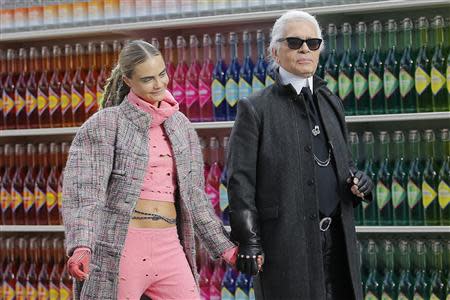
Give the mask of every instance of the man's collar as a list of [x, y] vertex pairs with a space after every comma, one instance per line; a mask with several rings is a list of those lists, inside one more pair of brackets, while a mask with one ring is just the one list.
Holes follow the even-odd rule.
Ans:
[[313, 76], [307, 77], [309, 78], [304, 78], [291, 73], [287, 71], [282, 67], [280, 65], [279, 69], [279, 73], [282, 85], [292, 85], [292, 87], [296, 90], [297, 94], [300, 94], [303, 87], [308, 86], [310, 89], [312, 94], [313, 92]]

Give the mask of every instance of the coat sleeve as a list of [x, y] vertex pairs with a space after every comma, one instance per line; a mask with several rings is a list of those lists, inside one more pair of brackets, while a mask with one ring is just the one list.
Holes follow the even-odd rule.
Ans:
[[99, 112], [89, 119], [78, 131], [71, 145], [67, 162], [64, 170], [63, 189], [62, 215], [65, 228], [65, 240], [67, 255], [72, 255], [74, 249], [81, 246], [90, 248], [93, 252], [95, 240], [95, 229], [97, 225], [99, 210], [105, 201], [107, 187], [113, 163], [115, 136], [115, 126], [113, 126], [111, 115], [106, 114], [105, 110]]
[[193, 220], [195, 234], [201, 241], [213, 258], [218, 258], [226, 251], [236, 246], [231, 241], [222, 223], [216, 215], [212, 206], [205, 192], [204, 167], [203, 159], [198, 136], [195, 130], [190, 125], [189, 132], [189, 139], [191, 155], [191, 164], [190, 177], [192, 188], [192, 192], [191, 197], [193, 197], [191, 202], [193, 206], [191, 212]]
[[232, 238], [240, 244], [251, 245], [260, 245], [259, 225], [257, 208], [256, 207], [256, 185], [257, 163], [259, 140], [259, 118], [251, 102], [247, 99], [242, 99], [238, 103], [237, 117], [230, 138], [228, 157], [228, 191], [230, 206], [230, 220], [232, 231]]

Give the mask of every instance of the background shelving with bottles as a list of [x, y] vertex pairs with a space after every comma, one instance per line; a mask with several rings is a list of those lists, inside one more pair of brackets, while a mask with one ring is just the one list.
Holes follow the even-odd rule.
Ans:
[[[367, 163], [367, 142], [372, 131], [374, 146], [374, 181], [385, 180], [386, 172], [378, 174], [383, 162], [382, 150], [391, 154], [386, 163], [388, 174], [398, 174], [398, 131], [402, 131], [405, 142], [404, 171], [409, 171], [411, 159], [410, 130], [417, 130], [421, 140], [419, 147], [420, 171], [426, 166], [425, 144], [426, 130], [434, 129], [436, 162], [432, 164], [437, 177], [446, 161], [441, 129], [449, 128], [450, 109], [433, 105], [445, 92], [448, 100], [449, 7], [448, 1], [439, 0], [425, 1], [293, 1], [202, 1], [4, 1], [1, 8], [0, 60], [1, 88], [5, 87], [14, 105], [32, 105], [41, 105], [41, 114], [24, 119], [23, 114], [0, 129], [0, 145], [34, 144], [25, 148], [60, 153], [47, 158], [57, 163], [42, 164], [42, 156], [37, 155], [37, 166], [47, 165], [47, 171], [59, 176], [64, 164], [64, 153], [82, 121], [95, 110], [106, 78], [116, 60], [121, 47], [129, 40], [140, 38], [159, 45], [177, 86], [173, 91], [176, 95], [191, 92], [187, 113], [201, 137], [204, 148], [207, 192], [219, 216], [226, 207], [223, 165], [227, 137], [233, 124], [233, 105], [237, 99], [271, 81], [270, 72], [263, 67], [253, 70], [248, 58], [256, 65], [265, 66], [260, 57], [263, 49], [267, 47], [271, 24], [287, 8], [302, 8], [316, 15], [322, 25], [326, 45], [317, 74], [328, 79], [330, 88], [343, 95], [347, 92], [358, 97], [358, 104], [375, 102], [369, 98], [379, 98], [381, 110], [362, 109], [348, 108], [347, 122], [350, 130], [350, 143], [360, 141], [353, 153], [363, 169]], [[367, 222], [363, 215], [357, 227], [362, 252], [364, 288], [366, 293], [390, 293], [382, 280], [386, 273], [386, 241], [391, 242], [395, 251], [394, 269], [397, 285], [401, 274], [400, 248], [404, 247], [402, 240], [408, 240], [411, 256], [421, 252], [419, 244], [432, 245], [432, 241], [440, 241], [440, 246], [426, 248], [430, 258], [433, 249], [442, 249], [444, 273], [436, 272], [435, 260], [427, 258], [423, 269], [415, 258], [410, 260], [413, 286], [419, 271], [435, 281], [438, 273], [442, 275], [443, 287], [448, 289], [449, 252], [448, 245], [450, 230], [443, 209], [437, 223], [413, 222], [408, 210], [408, 222], [400, 224], [392, 205], [392, 218], [387, 218], [375, 208], [376, 222]], [[36, 246], [32, 239], [39, 236], [47, 241], [60, 236], [64, 229], [59, 225], [45, 225], [45, 216], [38, 225], [0, 225], [2, 253], [10, 253], [8, 249], [14, 248], [14, 269], [25, 260], [21, 245], [27, 245], [31, 257]], [[205, 255], [199, 254], [203, 298], [218, 299], [223, 287], [232, 294], [248, 294], [250, 281], [228, 269], [225, 276], [223, 262], [212, 264]], [[429, 78], [418, 72], [417, 82], [430, 82], [424, 92], [425, 106], [417, 106], [416, 71], [421, 42], [428, 39], [426, 54], [430, 63], [421, 66]], [[385, 68], [397, 78], [396, 83], [383, 67], [370, 61], [383, 61], [394, 43], [397, 38], [395, 54], [398, 66], [387, 64]], [[392, 197], [386, 202], [391, 206], [393, 198], [400, 195], [389, 177], [379, 185], [381, 195]], [[412, 65], [403, 67], [414, 80], [409, 82], [400, 76], [401, 60], [409, 46]], [[58, 184], [47, 197], [47, 180], [45, 181], [45, 207], [57, 208]], [[371, 255], [376, 249], [378, 259], [377, 272], [369, 281]], [[218, 48], [224, 62], [233, 72], [213, 72], [218, 64]], [[50, 292], [50, 283], [42, 273], [41, 293]], [[402, 97], [414, 99], [415, 107], [400, 104]], [[41, 242], [40, 249], [58, 249], [50, 242]], [[406, 44], [408, 24], [412, 24], [412, 41]], [[68, 117], [60, 117], [60, 105], [66, 105]], [[344, 53], [349, 55], [350, 69], [341, 61]], [[78, 103], [79, 119], [69, 116]], [[35, 68], [35, 83], [25, 77]], [[4, 256], [0, 258], [3, 275], [7, 265]], [[13, 64], [13, 70], [9, 87], [6, 79]], [[444, 86], [440, 74], [432, 73], [432, 64], [444, 77]], [[351, 83], [342, 78], [340, 87], [339, 73], [347, 75]], [[66, 277], [60, 264], [58, 279]], [[381, 45], [379, 54], [374, 55], [375, 45]], [[86, 111], [86, 100], [95, 107]], [[191, 62], [194, 56], [198, 57], [199, 66]], [[352, 89], [345, 91], [345, 84], [354, 84]], [[215, 78], [224, 86], [212, 85]], [[188, 79], [181, 76], [190, 68]], [[49, 224], [59, 224], [56, 216]], [[20, 165], [19, 154], [13, 165]], [[223, 104], [218, 110], [213, 102]], [[47, 269], [49, 277], [55, 268]], [[432, 95], [437, 86], [440, 93]], [[179, 62], [185, 56], [185, 66]], [[417, 183], [421, 191], [422, 179]], [[15, 241], [6, 242], [13, 236]], [[440, 49], [438, 41], [444, 42]], [[379, 38], [377, 29], [382, 30]], [[375, 281], [377, 288], [371, 288]], [[7, 63], [8, 55], [12, 64]]]

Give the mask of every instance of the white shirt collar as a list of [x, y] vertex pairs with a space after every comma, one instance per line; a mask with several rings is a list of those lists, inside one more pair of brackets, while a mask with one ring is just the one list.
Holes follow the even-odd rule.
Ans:
[[298, 95], [299, 94], [300, 94], [303, 87], [308, 86], [310, 89], [312, 94], [313, 92], [313, 77], [304, 78], [293, 74], [287, 71], [283, 68], [280, 65], [279, 69], [279, 73], [281, 80], [282, 84], [285, 85], [291, 84], [295, 89]]

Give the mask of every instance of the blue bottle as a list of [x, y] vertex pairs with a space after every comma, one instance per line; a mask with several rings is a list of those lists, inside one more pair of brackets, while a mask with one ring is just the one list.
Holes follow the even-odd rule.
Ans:
[[225, 92], [226, 76], [226, 72], [227, 68], [222, 56], [222, 35], [219, 33], [217, 33], [215, 38], [216, 52], [217, 61], [214, 67], [213, 74], [213, 80], [211, 85], [213, 106], [214, 110], [214, 121], [227, 121], [227, 103], [225, 100]]
[[238, 86], [240, 74], [240, 66], [237, 55], [237, 34], [234, 32], [230, 32], [229, 36], [230, 52], [231, 61], [226, 73], [226, 77], [225, 96], [228, 106], [227, 107], [227, 119], [232, 122], [235, 118], [237, 110], [237, 104], [239, 97], [239, 88]]
[[223, 224], [227, 226], [230, 225], [229, 204], [227, 188], [227, 153], [228, 147], [229, 137], [224, 137], [223, 141], [224, 157], [224, 167], [221, 174], [219, 192], [220, 205], [221, 217]]
[[252, 88], [252, 92], [256, 92], [265, 88], [265, 84], [267, 64], [264, 54], [264, 49], [265, 39], [264, 34], [262, 30], [257, 30], [257, 44], [258, 58], [255, 66], [253, 71]]
[[249, 290], [250, 286], [249, 285], [250, 283], [249, 276], [246, 275], [242, 273], [239, 273], [239, 275], [236, 280], [235, 300], [249, 300]]
[[250, 276], [249, 289], [249, 300], [254, 300], [256, 299], [255, 295], [254, 286], [254, 277], [252, 276]]
[[235, 300], [236, 281], [237, 275], [238, 277], [237, 271], [235, 271], [233, 267], [227, 265], [227, 269], [224, 275], [222, 282], [221, 299], [224, 300]]
[[244, 31], [243, 33], [244, 55], [244, 59], [242, 68], [240, 69], [239, 88], [239, 100], [248, 97], [252, 92], [252, 86], [253, 72], [254, 66], [251, 57], [251, 48], [250, 50], [251, 36], [248, 31]]

